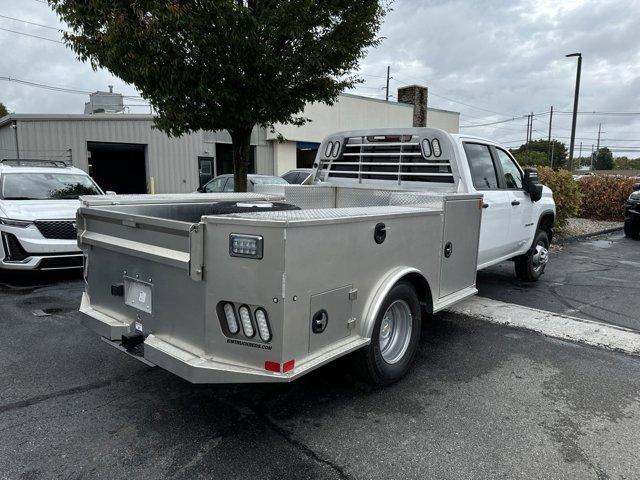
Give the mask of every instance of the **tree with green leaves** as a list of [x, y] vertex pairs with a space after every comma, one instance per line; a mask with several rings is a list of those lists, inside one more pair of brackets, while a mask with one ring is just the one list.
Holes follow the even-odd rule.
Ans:
[[[551, 166], [551, 150], [549, 147], [549, 141], [544, 139], [537, 140], [533, 140], [521, 145], [519, 148], [513, 151], [515, 156], [522, 155], [527, 155], [527, 152], [531, 157], [531, 152], [534, 152], [544, 154], [546, 161], [545, 166]], [[551, 142], [553, 153], [553, 167], [557, 168], [565, 166], [567, 155], [567, 148], [565, 144], [552, 138]], [[533, 155], [538, 159], [542, 158], [538, 155]]]
[[594, 170], [612, 170], [614, 165], [613, 156], [612, 152], [606, 147], [603, 147], [595, 152], [594, 163]]
[[625, 156], [615, 157], [613, 160], [614, 165], [613, 168], [617, 170], [640, 170], [640, 158], [632, 159]]
[[523, 150], [520, 149], [512, 151], [512, 153], [521, 166], [549, 166], [549, 161], [548, 156], [544, 153], [538, 151], [528, 150]]
[[0, 103], [0, 118], [5, 116], [9, 114], [9, 113], [5, 105], [1, 102]]
[[47, 0], [72, 31], [63, 37], [81, 61], [88, 61], [94, 69], [105, 68], [125, 81], [134, 85], [157, 111], [155, 126], [173, 137], [199, 130], [227, 130], [232, 137], [235, 191], [246, 191], [251, 132], [255, 126], [272, 128], [275, 123], [303, 124], [307, 119], [299, 116], [307, 102], [322, 102], [332, 105], [341, 92], [360, 81], [353, 74], [366, 49], [379, 43], [377, 33], [388, 7], [376, 0], [93, 0]]

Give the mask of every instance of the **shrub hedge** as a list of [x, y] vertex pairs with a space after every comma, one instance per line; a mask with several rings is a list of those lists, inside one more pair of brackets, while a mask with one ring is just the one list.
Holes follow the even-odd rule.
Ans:
[[556, 204], [556, 216], [555, 223], [556, 227], [561, 228], [565, 226], [568, 218], [576, 216], [580, 210], [582, 198], [582, 194], [576, 181], [574, 181], [570, 172], [563, 169], [557, 171], [548, 167], [540, 166], [538, 168], [540, 182], [550, 188], [553, 192], [554, 199]]
[[578, 215], [582, 217], [603, 220], [623, 220], [624, 206], [625, 202], [630, 194], [633, 190], [633, 185], [638, 181], [632, 178], [612, 176], [596, 176], [581, 177], [577, 182], [583, 195], [583, 200]]

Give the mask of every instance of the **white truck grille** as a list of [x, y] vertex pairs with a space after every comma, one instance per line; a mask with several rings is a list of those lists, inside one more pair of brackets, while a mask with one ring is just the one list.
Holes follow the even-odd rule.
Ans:
[[427, 160], [423, 157], [419, 137], [415, 135], [399, 135], [391, 136], [387, 135], [382, 137], [372, 136], [366, 136], [346, 137], [344, 146], [336, 157], [323, 161], [322, 168], [325, 179], [338, 178], [346, 178], [357, 180], [359, 184], [364, 180], [387, 180], [399, 185], [408, 182], [423, 182], [454, 183], [454, 178], [452, 172], [447, 149], [439, 158], [432, 155]]

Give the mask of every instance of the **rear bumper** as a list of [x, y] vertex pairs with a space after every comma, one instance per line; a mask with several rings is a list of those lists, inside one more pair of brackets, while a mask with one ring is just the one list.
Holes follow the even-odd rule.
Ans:
[[[296, 364], [294, 369], [286, 373], [272, 372], [248, 366], [226, 363], [210, 357], [202, 357], [175, 346], [149, 333], [144, 342], [144, 363], [158, 366], [192, 383], [203, 384], [228, 383], [278, 383], [289, 382], [323, 365], [336, 358], [347, 354], [368, 344], [370, 340], [360, 337], [348, 339], [343, 342], [332, 345], [331, 349], [324, 351], [300, 364]], [[103, 337], [107, 343], [121, 350], [121, 336], [129, 331], [130, 325], [112, 318], [92, 308], [86, 292], [82, 296], [80, 311], [83, 315], [83, 324]]]

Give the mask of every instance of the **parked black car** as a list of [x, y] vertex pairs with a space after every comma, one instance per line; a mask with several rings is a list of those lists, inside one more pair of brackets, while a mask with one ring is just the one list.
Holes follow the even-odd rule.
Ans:
[[636, 239], [640, 239], [640, 183], [634, 185], [634, 192], [632, 192], [627, 201], [625, 207], [625, 215], [624, 232], [627, 237]]

